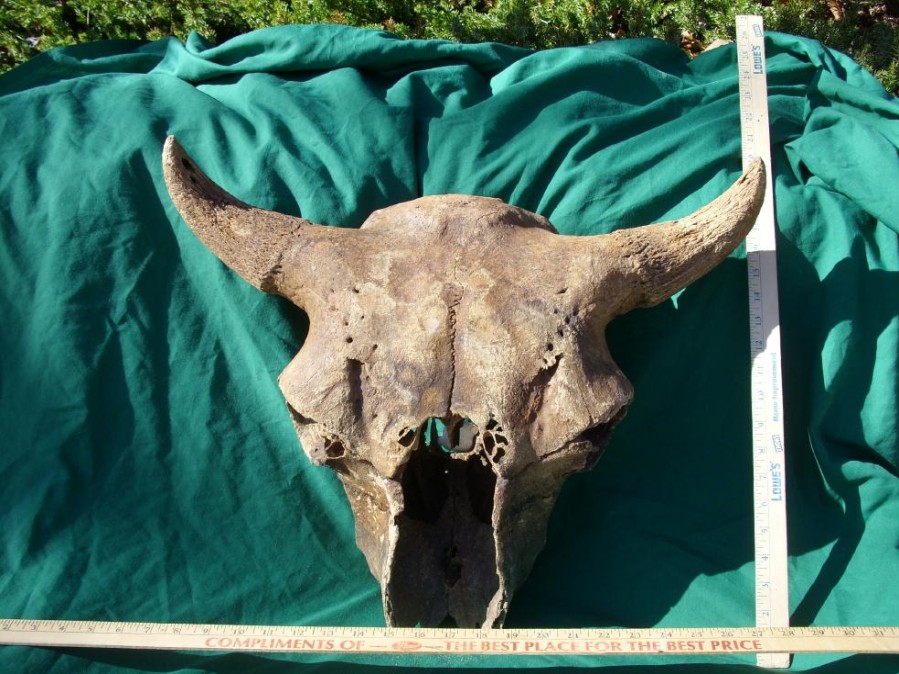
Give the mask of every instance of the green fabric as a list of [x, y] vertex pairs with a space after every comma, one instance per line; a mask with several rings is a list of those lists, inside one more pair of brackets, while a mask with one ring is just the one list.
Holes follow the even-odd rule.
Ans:
[[[597, 233], [683, 215], [720, 194], [741, 172], [735, 47], [722, 47], [690, 61], [674, 47], [652, 40], [618, 41], [536, 53], [504, 46], [401, 41], [383, 33], [332, 27], [269, 28], [211, 48], [201, 40], [90, 44], [46, 54], [0, 78], [0, 531], [0, 617], [377, 626], [383, 622], [377, 585], [355, 545], [351, 515], [337, 478], [302, 455], [275, 379], [304, 341], [305, 316], [285, 301], [258, 293], [215, 259], [180, 220], [162, 184], [160, 152], [166, 134], [175, 134], [210, 175], [246, 202], [330, 224], [357, 227], [372, 210], [425, 194], [472, 193], [499, 197], [548, 217], [563, 233]], [[767, 43], [777, 212], [788, 458], [791, 605], [794, 625], [899, 625], [899, 245], [899, 103], [849, 59], [800, 38], [771, 33]], [[610, 351], [636, 388], [636, 400], [595, 471], [570, 478], [556, 506], [545, 550], [512, 604], [507, 626], [733, 626], [753, 623], [753, 550], [746, 269], [742, 250], [669, 302], [619, 318], [609, 328]], [[2, 671], [206, 671], [223, 672], [360, 671], [376, 666], [429, 667], [594, 666], [608, 659], [379, 657], [214, 655], [0, 648]], [[896, 672], [898, 658], [799, 655], [794, 670]], [[672, 664], [685, 660], [643, 658], [614, 664]], [[720, 661], [741, 672], [751, 656]]]

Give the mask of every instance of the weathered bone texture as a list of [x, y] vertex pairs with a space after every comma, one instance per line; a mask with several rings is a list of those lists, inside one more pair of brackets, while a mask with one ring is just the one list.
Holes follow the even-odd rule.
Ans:
[[567, 475], [594, 466], [632, 398], [632, 387], [610, 357], [603, 331], [609, 320], [635, 307], [656, 305], [715, 266], [739, 244], [755, 221], [765, 191], [765, 174], [759, 161], [723, 195], [688, 218], [603, 235], [578, 237], [558, 235], [546, 219], [493, 198], [455, 195], [425, 197], [377, 211], [358, 230], [334, 228], [247, 206], [213, 184], [170, 136], [163, 153], [165, 179], [173, 201], [188, 224], [211, 251], [255, 287], [286, 297], [308, 313], [311, 328], [304, 346], [278, 379], [304, 450], [314, 463], [330, 466], [341, 479], [356, 519], [356, 539], [380, 585], [388, 625], [493, 627], [501, 625], [514, 590], [523, 582], [544, 543], [550, 511]]

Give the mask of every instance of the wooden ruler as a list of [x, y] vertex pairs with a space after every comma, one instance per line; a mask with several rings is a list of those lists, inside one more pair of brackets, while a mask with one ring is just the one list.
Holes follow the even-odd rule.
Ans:
[[[776, 255], [776, 235], [773, 180], [771, 165], [764, 30], [761, 16], [739, 15], [736, 19], [737, 48], [743, 167], [747, 168], [759, 156], [765, 161], [767, 188], [761, 212], [746, 242], [749, 282], [749, 307], [752, 368], [751, 379], [756, 601], [756, 625], [763, 628], [780, 628], [789, 626], [787, 530], [784, 432], [779, 312]], [[759, 667], [786, 668], [790, 663], [789, 654], [772, 655], [764, 654], [758, 657]]]
[[839, 653], [899, 653], [899, 627], [596, 629], [507, 629], [489, 630], [428, 628], [380, 628], [175, 624], [136, 622], [110, 622], [0, 619], [0, 644], [55, 647], [120, 648], [226, 652], [331, 653], [337, 655], [369, 653], [399, 654], [474, 655], [630, 656], [635, 655], [728, 656], [744, 654], [765, 654], [814, 652]]

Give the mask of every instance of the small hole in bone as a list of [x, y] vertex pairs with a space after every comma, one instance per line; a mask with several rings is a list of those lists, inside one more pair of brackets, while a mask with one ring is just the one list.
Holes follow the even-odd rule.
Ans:
[[193, 165], [185, 158], [182, 157], [181, 160], [183, 167], [189, 171], [193, 171], [194, 169]]
[[[364, 368], [364, 363], [356, 359], [348, 358], [346, 366], [347, 383], [349, 384], [349, 400], [353, 412], [354, 418], [359, 419], [363, 416], [364, 399], [364, 395], [362, 383]], [[365, 378], [367, 379], [367, 373]]]
[[557, 291], [557, 294], [563, 294], [567, 293], [568, 289], [569, 288], [565, 287]]
[[352, 292], [359, 295], [360, 291], [357, 285], [352, 288]]
[[549, 351], [553, 351], [554, 349], [554, 344], [550, 342], [546, 344], [546, 350]]
[[405, 447], [410, 447], [413, 443], [415, 439], [416, 435], [416, 429], [412, 428], [413, 429], [406, 429], [402, 431], [398, 440], [399, 444]]
[[491, 432], [484, 432], [483, 442], [484, 448], [487, 453], [492, 453], [495, 447], [495, 441]]
[[345, 342], [349, 344], [353, 342], [353, 338], [352, 336], [348, 336], [345, 338]]
[[508, 444], [508, 441], [506, 437], [497, 433], [496, 435], [495, 433], [495, 439], [497, 443], [504, 444]]
[[565, 325], [570, 325], [571, 321], [571, 316], [566, 316], [564, 320]]
[[346, 452], [344, 445], [338, 440], [333, 438], [327, 440], [325, 446], [325, 453], [327, 457], [333, 459], [342, 458]]

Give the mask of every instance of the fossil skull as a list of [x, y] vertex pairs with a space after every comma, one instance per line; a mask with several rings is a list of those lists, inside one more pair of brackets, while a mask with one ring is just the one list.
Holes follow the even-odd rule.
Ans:
[[278, 379], [303, 448], [312, 462], [331, 467], [340, 478], [355, 517], [357, 542], [380, 585], [388, 625], [488, 627], [501, 626], [513, 591], [523, 582], [543, 544], [551, 510], [566, 476], [594, 466], [632, 398], [632, 386], [612, 360], [603, 334], [609, 320], [636, 307], [656, 305], [713, 268], [741, 242], [756, 218], [765, 190], [764, 166], [758, 161], [724, 195], [685, 219], [593, 236], [559, 236], [547, 219], [492, 198], [455, 195], [424, 197], [374, 212], [359, 229], [334, 228], [249, 206], [217, 187], [170, 136], [163, 151], [164, 175], [171, 197], [186, 222], [213, 253], [256, 288], [285, 297], [307, 312], [311, 326], [305, 344]]

